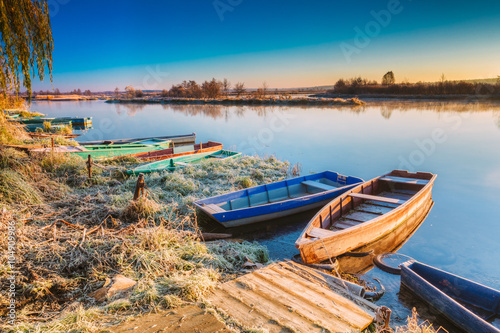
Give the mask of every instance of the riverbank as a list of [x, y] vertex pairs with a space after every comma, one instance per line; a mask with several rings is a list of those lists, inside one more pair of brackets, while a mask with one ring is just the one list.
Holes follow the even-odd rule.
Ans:
[[121, 103], [126, 104], [130, 103], [141, 104], [152, 104], [197, 105], [205, 105], [246, 106], [264, 105], [275, 106], [362, 106], [366, 103], [356, 97], [347, 99], [339, 98], [322, 99], [302, 97], [303, 98], [230, 98], [208, 99], [180, 98], [144, 97], [143, 98], [121, 99], [110, 99], [105, 102], [110, 103]]
[[414, 94], [410, 95], [392, 94], [343, 94], [323, 93], [312, 95], [309, 97], [331, 99], [347, 99], [358, 98], [363, 100], [367, 103], [370, 103], [366, 100], [374, 99], [375, 100], [398, 100], [403, 101], [420, 100], [425, 101], [425, 100], [448, 101], [500, 101], [500, 95], [483, 95], [479, 94], [465, 95], [418, 95]]
[[[286, 178], [288, 164], [271, 157], [265, 159], [250, 157], [224, 163], [210, 162], [171, 173], [165, 172], [145, 176], [147, 195], [136, 201], [131, 200], [137, 179], [125, 177], [122, 170], [139, 161], [128, 159], [105, 163], [92, 169], [92, 178], [88, 178], [86, 165], [80, 158], [63, 155], [48, 155], [32, 157], [13, 149], [3, 147], [0, 152], [0, 232], [6, 236], [10, 229], [15, 235], [14, 261], [8, 260], [9, 244], [7, 236], [0, 240], [2, 269], [0, 275], [3, 287], [14, 275], [15, 295], [11, 300], [6, 292], [0, 295], [1, 315], [5, 317], [12, 299], [16, 302], [13, 326], [4, 321], [2, 328], [3, 332], [72, 331], [97, 332], [144, 312], [203, 302], [206, 296], [217, 284], [245, 273], [245, 263], [266, 263], [269, 259], [266, 248], [257, 244], [243, 241], [229, 242], [224, 241], [202, 242], [192, 202], [194, 199], [234, 190], [250, 184], [260, 184]], [[134, 287], [118, 293], [111, 293], [109, 283], [116, 280], [118, 275]], [[2, 129], [9, 131], [10, 124], [2, 123]], [[5, 139], [3, 143], [16, 139], [13, 135]], [[31, 142], [28, 137], [24, 137], [20, 143]]]

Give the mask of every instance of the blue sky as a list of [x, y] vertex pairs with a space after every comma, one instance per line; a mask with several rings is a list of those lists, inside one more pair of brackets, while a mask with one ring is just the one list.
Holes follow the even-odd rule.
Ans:
[[[271, 87], [296, 87], [334, 84], [338, 78], [358, 76], [379, 80], [386, 71], [395, 71], [397, 81], [407, 79], [412, 82], [438, 80], [443, 72], [448, 79], [486, 78], [500, 76], [500, 1], [447, 1], [407, 0], [371, 1], [365, 0], [285, 1], [241, 0], [113, 1], [49, 0], [54, 41], [53, 87], [63, 91], [75, 89], [112, 90], [130, 85], [144, 89], [168, 89], [172, 84], [191, 79], [199, 81], [226, 77], [232, 82], [245, 82], [247, 87], [258, 87], [265, 81]], [[43, 83], [35, 82], [33, 89], [52, 89], [50, 82], [47, 78]]]

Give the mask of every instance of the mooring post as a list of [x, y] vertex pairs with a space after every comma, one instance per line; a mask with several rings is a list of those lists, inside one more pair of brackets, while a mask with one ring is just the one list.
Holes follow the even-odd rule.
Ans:
[[145, 183], [144, 178], [144, 174], [142, 173], [140, 173], [137, 181], [133, 199], [135, 201], [139, 199], [139, 198], [144, 192]]
[[89, 153], [87, 163], [88, 173], [88, 177], [89, 179], [92, 178], [92, 163], [91, 156]]

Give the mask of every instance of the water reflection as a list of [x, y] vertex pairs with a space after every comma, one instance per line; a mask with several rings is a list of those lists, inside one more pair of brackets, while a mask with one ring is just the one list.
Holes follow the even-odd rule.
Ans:
[[[279, 111], [304, 110], [305, 111], [316, 109], [360, 114], [375, 110], [379, 110], [382, 117], [389, 120], [393, 116], [395, 112], [428, 111], [439, 113], [451, 112], [458, 113], [492, 112], [494, 117], [496, 126], [500, 129], [500, 102], [490, 101], [456, 101], [452, 102], [446, 101], [369, 101], [366, 106], [345, 107], [338, 107], [334, 108], [326, 106], [264, 106], [260, 105], [250, 106], [230, 106], [207, 104], [203, 105], [159, 104], [164, 111], [172, 111], [194, 117], [201, 116], [205, 116], [215, 120], [220, 119], [224, 119], [227, 123], [232, 115], [237, 118], [242, 118], [250, 112], [260, 117], [265, 117], [272, 113]], [[131, 117], [135, 117], [138, 113], [149, 110], [153, 105], [143, 104], [118, 104], [113, 104], [118, 115], [126, 114]]]

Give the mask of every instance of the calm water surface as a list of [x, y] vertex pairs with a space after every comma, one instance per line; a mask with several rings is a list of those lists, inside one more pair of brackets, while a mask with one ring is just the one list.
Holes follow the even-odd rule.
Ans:
[[[374, 102], [365, 107], [330, 109], [326, 108], [189, 106], [107, 104], [101, 101], [83, 102], [35, 102], [32, 109], [53, 116], [93, 116], [94, 127], [78, 139], [84, 141], [93, 140], [196, 133], [198, 141], [221, 141], [226, 147], [251, 155], [275, 155], [293, 164], [300, 163], [303, 174], [325, 170], [334, 170], [343, 174], [357, 176], [367, 180], [398, 168], [436, 173], [438, 177], [433, 190], [434, 207], [425, 221], [413, 236], [399, 251], [420, 261], [474, 280], [500, 290], [500, 104], [440, 102]], [[297, 252], [293, 245], [304, 224], [286, 228], [277, 233], [260, 234], [253, 237], [268, 246], [273, 259], [289, 258]], [[377, 303], [389, 305], [398, 319], [407, 316], [414, 302], [396, 294], [399, 289], [399, 277], [395, 278], [373, 269], [370, 274], [381, 277], [388, 288], [395, 289]], [[420, 311], [432, 319], [432, 314], [419, 307]]]

